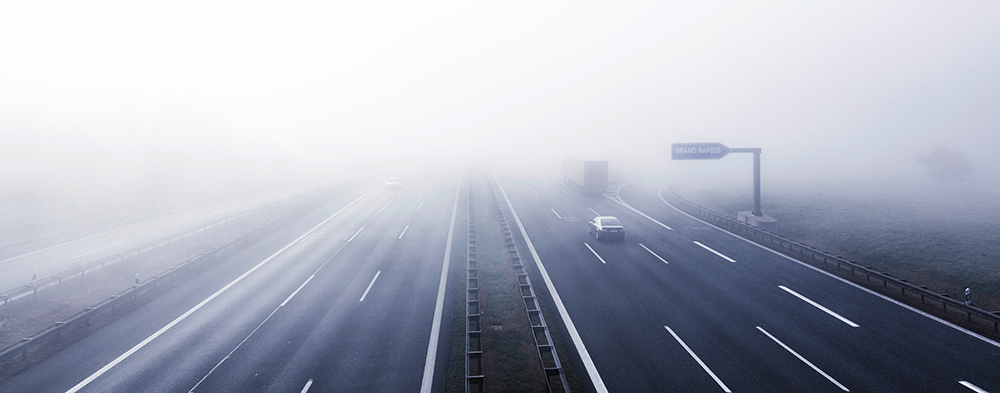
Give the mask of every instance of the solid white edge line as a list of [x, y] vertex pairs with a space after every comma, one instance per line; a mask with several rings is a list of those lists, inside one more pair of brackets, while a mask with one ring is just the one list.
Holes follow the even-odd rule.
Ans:
[[793, 258], [739, 236], [688, 214], [675, 207], [665, 200], [662, 195], [662, 191], [668, 187], [662, 187], [659, 192], [658, 195], [662, 202], [676, 211], [689, 217], [690, 218], [703, 223], [743, 241], [783, 258], [842, 282], [848, 285], [918, 314], [971, 336], [996, 347], [1000, 347], [1000, 343], [973, 332], [961, 327], [896, 300], [876, 292], [819, 268]]
[[850, 320], [829, 309], [786, 287], [782, 285], [778, 287], [787, 292], [813, 306], [821, 310], [845, 323], [852, 327], [856, 328], [860, 326]]
[[767, 336], [801, 361], [823, 376], [842, 390], [846, 392], [850, 391], [848, 388], [841, 384], [832, 377], [813, 364], [798, 353], [776, 338], [760, 326], [756, 326], [757, 329]]
[[398, 238], [401, 239], [405, 234], [408, 228], [408, 225], [406, 225], [403, 230], [401, 234], [400, 234]]
[[369, 193], [365, 193], [320, 223], [238, 277], [190, 309], [186, 312], [133, 347], [67, 391], [66, 393], [74, 393], [85, 387], [94, 380], [102, 375], [117, 365], [180, 322], [235, 285], [267, 263], [309, 235], [361, 199]]
[[457, 184], [450, 226], [448, 234], [440, 279], [431, 331], [429, 340], [427, 353], [420, 391], [422, 393], [430, 393], [432, 388], [438, 345], [442, 322], [447, 280], [451, 254], [454, 231], [456, 220], [459, 195], [461, 188], [461, 175]]
[[667, 326], [664, 326], [665, 328], [675, 339], [696, 361], [712, 378], [726, 393], [731, 393], [731, 391], [707, 366], [685, 343], [672, 329]]
[[224, 213], [227, 210], [221, 210], [214, 213], [209, 214], [205, 215], [195, 218], [195, 220], [197, 220], [203, 218], [204, 218], [218, 214]]
[[284, 306], [303, 288], [315, 277], [315, 273], [312, 275], [304, 282], [292, 293], [279, 305], [279, 307], [283, 307]]
[[377, 271], [376, 275], [375, 275], [365, 291], [362, 296], [359, 300], [359, 302], [363, 302], [369, 292], [379, 276], [381, 272], [382, 271]]
[[362, 227], [352, 235], [347, 241], [347, 242], [351, 242], [357, 236], [366, 228]]
[[307, 393], [313, 383], [313, 379], [309, 379], [303, 388], [300, 392], [301, 393]]
[[606, 264], [605, 260], [594, 250], [589, 245], [589, 244], [585, 242], [584, 245], [599, 259], [602, 263]]
[[106, 249], [123, 243], [124, 242], [118, 242], [113, 244], [106, 246], [87, 252], [78, 255], [70, 258], [70, 260], [76, 259], [86, 255]]
[[736, 261], [721, 253], [697, 241], [693, 241], [693, 244], [694, 243], [701, 247], [730, 262], [735, 263]]
[[989, 392], [969, 382], [962, 380], [959, 383], [969, 389], [974, 391], [978, 393], [989, 393]]
[[597, 393], [607, 393], [608, 391], [594, 363], [565, 307], [538, 254], [526, 232], [504, 189], [490, 167], [491, 174], [505, 200], [530, 252], [536, 263], [539, 273], [542, 277], [568, 333], [575, 346]]
[[674, 231], [674, 229], [668, 226], [638, 210], [633, 207], [622, 200], [613, 198], [606, 195], [604, 196], [619, 204], [629, 209], [647, 219], [657, 224], [666, 229]]
[[550, 208], [550, 210], [558, 217], [556, 218], [562, 219], [562, 218], [554, 209]]
[[[232, 350], [207, 373], [190, 389], [188, 393], [192, 393], [226, 361], [268, 321], [298, 293], [302, 289], [314, 278], [319, 271], [323, 268], [345, 247], [350, 243], [345, 241], [325, 262], [318, 267], [310, 277], [306, 280], [276, 308]], [[310, 238], [314, 235], [309, 235], [306, 239]], [[372, 220], [370, 218], [368, 222]]]
[[642, 244], [640, 243], [638, 244], [648, 252], [666, 264], [670, 264], [665, 259], [661, 257], [657, 254]]

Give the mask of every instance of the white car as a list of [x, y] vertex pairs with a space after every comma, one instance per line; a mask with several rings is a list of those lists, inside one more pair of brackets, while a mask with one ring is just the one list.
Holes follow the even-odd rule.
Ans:
[[597, 216], [589, 222], [589, 232], [594, 234], [598, 241], [611, 240], [624, 241], [625, 231], [621, 223], [616, 217], [610, 216]]
[[386, 190], [398, 190], [402, 188], [400, 181], [398, 177], [390, 177], [386, 182], [385, 184]]

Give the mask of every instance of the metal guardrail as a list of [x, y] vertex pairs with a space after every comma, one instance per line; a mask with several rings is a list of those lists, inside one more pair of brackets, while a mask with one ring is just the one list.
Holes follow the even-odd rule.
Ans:
[[968, 321], [972, 322], [974, 317], [988, 323], [992, 323], [994, 332], [1000, 332], [1000, 312], [984, 310], [956, 299], [949, 297], [947, 293], [940, 293], [893, 276], [886, 272], [880, 272], [841, 257], [819, 250], [815, 248], [745, 224], [683, 199], [671, 189], [670, 193], [673, 200], [678, 203], [674, 206], [683, 211], [764, 246], [789, 256], [814, 265], [835, 266], [838, 271], [849, 269], [852, 276], [863, 273], [869, 282], [873, 279], [880, 280], [885, 288], [892, 286], [898, 288], [904, 297], [909, 292], [920, 297], [922, 305], [928, 300], [940, 303], [943, 312], [948, 312], [949, 307], [966, 314]]
[[42, 235], [12, 243], [0, 246], [0, 259], [20, 253], [36, 251], [57, 242], [71, 240], [84, 231], [89, 231], [93, 232], [94, 228], [105, 229], [118, 226], [124, 224], [130, 224], [161, 217], [175, 213], [181, 209], [174, 208], [159, 211], [155, 211], [126, 217], [121, 217], [100, 222], [93, 224], [80, 226], [63, 230], [59, 232]]
[[467, 255], [468, 271], [467, 275], [466, 340], [466, 377], [465, 389], [466, 393], [484, 393], [484, 373], [482, 365], [482, 336], [480, 318], [479, 285], [474, 206], [471, 186], [468, 190], [468, 250]]
[[523, 301], [545, 377], [549, 393], [571, 392], [567, 379], [543, 314], [529, 277], [521, 260], [517, 247], [492, 183], [490, 189], [495, 209], [508, 254], [517, 279], [521, 296]]
[[[192, 258], [162, 273], [132, 287], [47, 328], [29, 338], [24, 338], [19, 342], [0, 350], [0, 381], [5, 379], [49, 356], [60, 349], [104, 326], [151, 300], [187, 275], [198, 274], [204, 264], [230, 255], [252, 242], [277, 229], [282, 225], [303, 215], [312, 207], [324, 201], [319, 198], [242, 234], [234, 239]], [[317, 196], [322, 193], [318, 192], [311, 196]]]
[[82, 277], [90, 272], [141, 254], [190, 236], [243, 217], [256, 212], [256, 210], [250, 210], [211, 223], [198, 225], [187, 230], [169, 235], [140, 245], [118, 253], [101, 258], [55, 275], [36, 280], [31, 283], [0, 293], [1, 304], [5, 306], [11, 301], [30, 295], [36, 294], [38, 290], [61, 284], [64, 280], [77, 277]]

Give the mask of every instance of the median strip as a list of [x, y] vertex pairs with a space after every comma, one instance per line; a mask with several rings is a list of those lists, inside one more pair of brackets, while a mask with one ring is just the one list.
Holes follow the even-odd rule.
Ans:
[[601, 393], [607, 393], [608, 389], [605, 385], [569, 314], [543, 264], [527, 233], [505, 191], [495, 174], [491, 172], [492, 177], [505, 201], [508, 208], [535, 262], [539, 273], [545, 282], [548, 291], [556, 307], [566, 329], [588, 374], [596, 392]]

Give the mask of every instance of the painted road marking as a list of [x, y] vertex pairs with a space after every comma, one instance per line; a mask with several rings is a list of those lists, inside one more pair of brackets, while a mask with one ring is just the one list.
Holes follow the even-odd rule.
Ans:
[[694, 241], [694, 243], [703, 248], [730, 262], [735, 263], [736, 261], [719, 252], [712, 249], [697, 241]]
[[645, 246], [642, 244], [640, 243], [638, 244], [648, 252], [666, 264], [670, 264], [667, 261]]
[[381, 272], [382, 271], [378, 271], [363, 294], [359, 301], [359, 302], [363, 302], [379, 276]]
[[196, 220], [207, 217], [223, 213], [225, 212], [225, 210], [221, 210], [219, 211], [205, 215], [195, 218], [195, 220]]
[[342, 249], [346, 247], [349, 242], [344, 242], [327, 260], [316, 269], [310, 277], [306, 280], [277, 307], [231, 351], [222, 359], [189, 390], [189, 393], [193, 393], [211, 374], [227, 360], [246, 342], [272, 317], [283, 307], [319, 273]]
[[309, 389], [313, 383], [313, 379], [309, 379], [303, 388], [300, 392], [301, 393], [307, 393]]
[[563, 219], [562, 218], [554, 209], [550, 208], [550, 209], [559, 219]]
[[454, 199], [453, 210], [446, 245], [441, 274], [439, 281], [439, 286], [428, 346], [420, 393], [430, 393], [433, 386], [433, 379], [439, 340], [443, 316], [444, 301], [446, 292], [447, 276], [449, 269], [452, 247], [452, 242], [456, 220], [459, 195], [461, 188], [461, 178], [459, 178]]
[[598, 255], [591, 247], [588, 243], [585, 242], [584, 244], [602, 263], [606, 264], [605, 260]]
[[978, 393], [989, 393], [989, 392], [969, 382], [962, 380], [964, 381], [959, 381], [959, 383], [969, 389]]
[[571, 194], [565, 190], [561, 190], [563, 193], [569, 196], [571, 196]]
[[536, 191], [532, 189], [531, 191], [533, 192], [536, 197], [540, 196]]
[[[494, 181], [498, 186], [534, 260], [539, 273], [542, 277], [561, 318], [564, 326], [570, 337], [597, 393], [607, 393], [608, 390], [603, 381], [570, 316], [542, 262], [514, 208], [504, 189], [490, 167], [490, 171]], [[428, 377], [425, 372], [425, 379]], [[421, 393], [426, 393], [430, 390], [425, 391]]]
[[408, 228], [408, 225], [405, 226], [403, 230], [401, 234], [400, 234], [398, 238], [401, 239], [405, 234]]
[[616, 199], [609, 196], [605, 195], [606, 197], [619, 204], [629, 209], [647, 219], [659, 225], [664, 228], [669, 230], [673, 230], [672, 228], [666, 225], [638, 210], [626, 203], [622, 200]]
[[675, 339], [697, 362], [713, 379], [726, 393], [731, 393], [731, 391], [705, 364], [681, 339], [672, 329], [667, 326], [664, 326], [665, 328]]
[[792, 290], [784, 286], [778, 286], [783, 290], [793, 295], [815, 307], [823, 311], [847, 324], [852, 327], [856, 328], [860, 326], [849, 320], [819, 304]]
[[424, 202], [423, 200], [418, 206], [417, 210], [418, 210], [423, 206]]
[[756, 325], [757, 329], [774, 341], [807, 365], [844, 391], [849, 392], [850, 390], [813, 364], [772, 335], [761, 327]]
[[599, 213], [594, 210], [590, 208], [587, 209], [591, 211], [591, 212], [597, 216], [602, 216]]
[[94, 380], [102, 375], [117, 365], [173, 327], [210, 302], [282, 253], [296, 244], [361, 199], [368, 194], [366, 193], [345, 206], [329, 217], [314, 227], [244, 273], [193, 307], [183, 314], [112, 361], [67, 391], [66, 393], [74, 393], [82, 389]]
[[692, 219], [702, 223], [767, 252], [771, 253], [778, 257], [800, 265], [859, 290], [937, 322], [977, 339], [985, 343], [996, 347], [1000, 347], [1000, 343], [985, 337], [976, 333], [906, 304], [841, 277], [805, 262], [793, 258], [762, 245], [704, 221], [682, 211], [668, 202], [663, 197], [663, 192], [668, 187], [664, 187], [659, 190], [658, 195], [662, 202], [676, 211]]
[[117, 245], [122, 244], [122, 242], [118, 242], [113, 244], [93, 250], [70, 258], [70, 260], [76, 259], [86, 255], [106, 249]]

